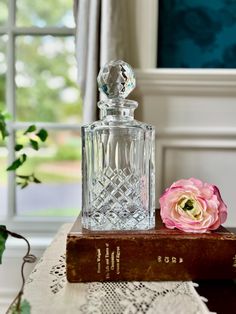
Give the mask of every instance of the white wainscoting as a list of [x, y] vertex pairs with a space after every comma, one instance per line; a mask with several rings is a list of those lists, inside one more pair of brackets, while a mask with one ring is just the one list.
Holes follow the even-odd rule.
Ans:
[[235, 189], [236, 167], [236, 70], [185, 70], [158, 69], [154, 70], [137, 70], [137, 90], [134, 96], [140, 103], [140, 107], [137, 112], [137, 119], [156, 125], [156, 167], [157, 189], [157, 207], [159, 196], [173, 181], [183, 178], [195, 177], [210, 183], [216, 184], [221, 190], [223, 198], [228, 205], [229, 215], [225, 226], [236, 227], [236, 196]]

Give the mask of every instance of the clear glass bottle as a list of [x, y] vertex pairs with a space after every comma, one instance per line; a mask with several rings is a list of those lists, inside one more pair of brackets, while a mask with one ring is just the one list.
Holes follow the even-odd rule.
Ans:
[[134, 120], [134, 111], [138, 104], [135, 101], [124, 99], [135, 88], [135, 79], [132, 67], [123, 61], [119, 60], [106, 64], [100, 71], [98, 77], [99, 90], [106, 95], [108, 99], [97, 102], [100, 109], [100, 120], [82, 127], [82, 205], [82, 223], [84, 228], [103, 231], [112, 230], [141, 230], [154, 228], [155, 192], [155, 178], [154, 159], [155, 131], [153, 126]]

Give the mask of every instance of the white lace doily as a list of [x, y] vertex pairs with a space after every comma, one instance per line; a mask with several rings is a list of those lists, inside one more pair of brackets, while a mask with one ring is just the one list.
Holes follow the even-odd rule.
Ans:
[[87, 314], [162, 314], [166, 313], [171, 314], [195, 314], [210, 313], [202, 299], [197, 293], [192, 282], [113, 282], [97, 283], [99, 282], [72, 284], [68, 283], [66, 279], [65, 260], [65, 250], [66, 234], [71, 225], [64, 225], [50, 246], [45, 252], [44, 256], [40, 259], [34, 270], [31, 274], [27, 282], [23, 299], [27, 299], [31, 307], [31, 314], [42, 314], [47, 313], [54, 314], [72, 314], [76, 313]]

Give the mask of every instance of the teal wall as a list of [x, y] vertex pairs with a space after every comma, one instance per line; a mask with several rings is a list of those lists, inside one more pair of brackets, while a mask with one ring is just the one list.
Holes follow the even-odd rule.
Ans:
[[236, 0], [159, 0], [159, 15], [158, 38], [158, 55], [157, 66], [167, 68], [236, 68]]

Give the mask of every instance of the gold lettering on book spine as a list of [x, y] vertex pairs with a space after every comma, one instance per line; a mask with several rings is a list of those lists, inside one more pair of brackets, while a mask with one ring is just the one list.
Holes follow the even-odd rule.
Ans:
[[[96, 256], [97, 270], [97, 274], [101, 274], [104, 269], [105, 273], [105, 278], [110, 280], [112, 272], [113, 273], [117, 274], [115, 275], [120, 275], [120, 261], [121, 251], [120, 246], [113, 247], [115, 248], [110, 247], [110, 244], [106, 242], [105, 245], [105, 250], [98, 248], [96, 250]], [[102, 252], [104, 252], [104, 255], [102, 255]]]
[[111, 253], [111, 266], [110, 268], [113, 272], [115, 268], [115, 253], [113, 250]]
[[99, 247], [97, 250], [96, 262], [97, 260], [97, 273], [100, 274], [101, 272], [101, 250]]
[[117, 246], [116, 249], [116, 258], [115, 256], [116, 260], [116, 274], [119, 275], [120, 273], [120, 257], [121, 253], [120, 246]]
[[110, 277], [110, 252], [109, 243], [105, 243], [105, 248], [106, 246], [105, 251], [105, 275], [106, 279], [109, 279]]
[[233, 265], [232, 265], [235, 271], [236, 269], [236, 253], [233, 258]]
[[179, 263], [179, 264], [184, 262], [184, 259], [182, 257], [166, 256], [159, 256], [161, 255], [157, 256], [157, 262], [159, 263], [163, 263], [167, 264], [169, 263], [174, 264]]

